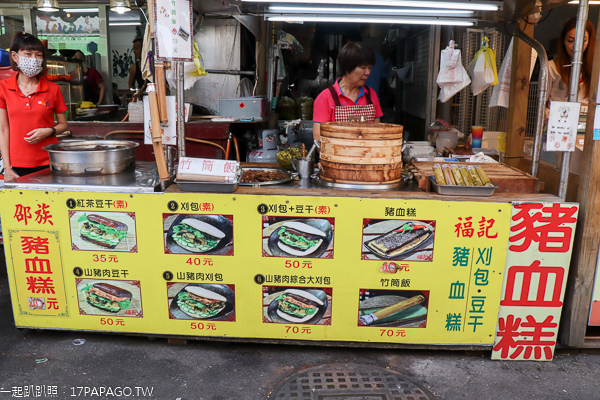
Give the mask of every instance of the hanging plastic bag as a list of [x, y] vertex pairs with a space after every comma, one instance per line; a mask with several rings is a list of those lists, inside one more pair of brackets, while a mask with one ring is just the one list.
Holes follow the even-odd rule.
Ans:
[[457, 93], [471, 83], [471, 80], [461, 62], [461, 51], [454, 48], [454, 41], [450, 41], [449, 46], [444, 50], [442, 50], [440, 65], [440, 71], [436, 81], [441, 90], [439, 94], [438, 99], [443, 103], [450, 99]]
[[[202, 65], [202, 61], [198, 46], [196, 41], [194, 41], [194, 62], [184, 62], [184, 90], [188, 90], [203, 76], [207, 75], [207, 73], [204, 69]], [[166, 77], [169, 84], [172, 88], [175, 88], [177, 83], [177, 79], [174, 66], [172, 68], [166, 71]]]
[[484, 53], [486, 60], [486, 73], [490, 80], [493, 75], [493, 80], [490, 86], [494, 86], [499, 84], [498, 77], [496, 62], [496, 51], [492, 49], [486, 48]]
[[447, 48], [441, 51], [440, 64], [440, 70], [436, 82], [440, 85], [450, 83], [455, 83], [462, 82], [462, 74], [460, 69], [463, 68], [460, 62], [460, 57], [461, 53], [460, 50], [454, 48], [455, 42], [451, 40]]
[[495, 51], [488, 47], [489, 40], [485, 35], [482, 41], [483, 43], [481, 48], [475, 55], [468, 67], [471, 74], [472, 82], [472, 92], [474, 96], [478, 95], [490, 86], [497, 85], [498, 83], [495, 59]]
[[480, 56], [475, 59], [469, 66], [470, 72], [471, 72], [472, 82], [471, 89], [472, 87], [472, 94], [475, 96], [479, 94], [489, 87], [491, 82], [486, 84], [485, 71], [485, 57]]
[[499, 84], [494, 86], [491, 97], [489, 107], [494, 107], [498, 106], [508, 108], [509, 104], [510, 85], [511, 77], [513, 42], [512, 38], [509, 45], [500, 69], [498, 74]]
[[208, 74], [203, 67], [202, 62], [202, 58], [200, 54], [197, 42], [194, 39], [193, 43], [194, 51], [193, 50], [194, 59], [194, 63], [196, 67], [196, 71], [195, 71], [191, 74], [199, 77], [204, 76]]

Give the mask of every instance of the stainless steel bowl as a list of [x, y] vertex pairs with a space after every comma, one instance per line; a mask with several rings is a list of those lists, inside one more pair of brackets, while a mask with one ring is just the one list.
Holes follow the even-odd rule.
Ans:
[[50, 160], [50, 169], [54, 174], [61, 175], [106, 175], [115, 174], [135, 169], [135, 149], [139, 144], [131, 141], [113, 140], [99, 140], [95, 141], [83, 141], [61, 142], [43, 147], [48, 152]]

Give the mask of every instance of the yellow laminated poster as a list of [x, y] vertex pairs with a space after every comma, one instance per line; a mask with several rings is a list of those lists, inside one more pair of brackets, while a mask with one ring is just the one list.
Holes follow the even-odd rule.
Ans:
[[47, 192], [6, 189], [0, 195], [11, 296], [16, 326], [21, 327], [103, 331], [160, 335], [359, 342], [492, 345], [496, 327], [509, 233], [511, 203], [497, 203], [373, 198], [174, 193], [132, 194], [70, 192]]

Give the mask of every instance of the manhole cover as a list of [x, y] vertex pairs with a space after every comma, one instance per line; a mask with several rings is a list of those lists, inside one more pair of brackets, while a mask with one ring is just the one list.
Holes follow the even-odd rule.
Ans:
[[403, 375], [394, 371], [381, 368], [362, 365], [327, 365], [307, 369], [293, 375], [285, 381], [279, 384], [269, 397], [269, 400], [401, 400], [434, 400], [433, 395], [427, 390], [417, 385]]

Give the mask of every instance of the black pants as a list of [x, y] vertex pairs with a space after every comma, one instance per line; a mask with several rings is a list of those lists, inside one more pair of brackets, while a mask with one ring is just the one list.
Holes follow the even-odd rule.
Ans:
[[49, 164], [44, 166], [28, 168], [12, 167], [13, 170], [17, 175], [22, 176], [28, 175], [33, 173], [39, 171], [49, 168]]

